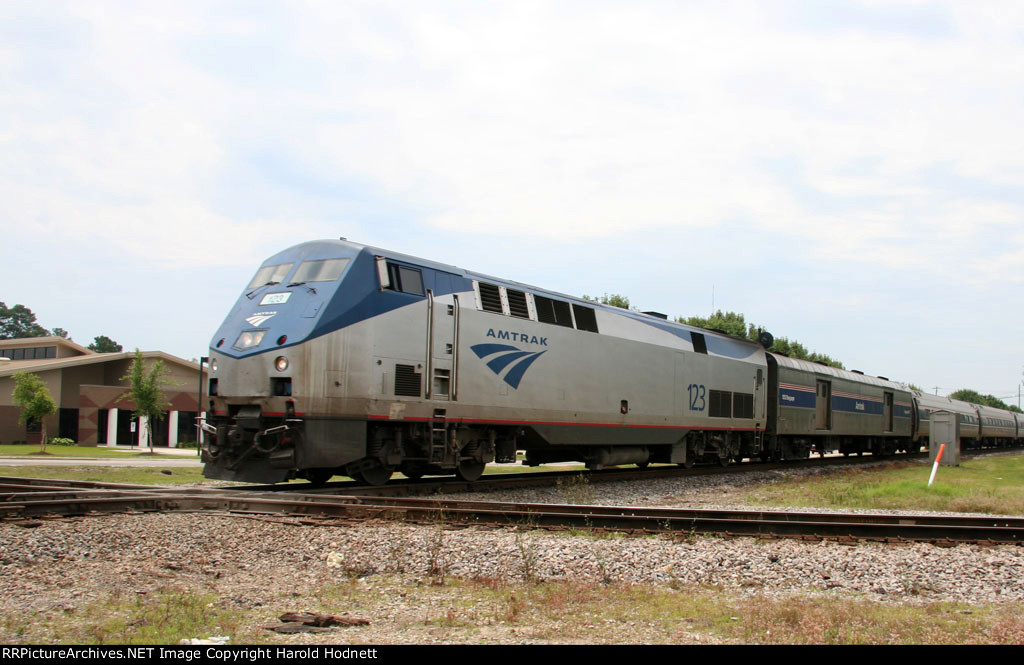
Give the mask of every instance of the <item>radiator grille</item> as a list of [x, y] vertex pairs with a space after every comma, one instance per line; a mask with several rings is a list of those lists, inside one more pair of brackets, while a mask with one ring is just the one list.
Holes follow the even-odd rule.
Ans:
[[395, 395], [400, 396], [404, 396], [421, 397], [421, 374], [416, 372], [414, 366], [397, 364], [395, 371]]
[[754, 418], [754, 398], [752, 394], [734, 393], [733, 400], [733, 418]]
[[526, 296], [525, 292], [508, 289], [507, 292], [508, 301], [511, 315], [517, 317], [526, 319], [530, 318], [529, 313]]
[[708, 412], [710, 417], [717, 417], [730, 418], [732, 410], [732, 393], [725, 391], [709, 390], [709, 407]]
[[480, 282], [479, 286], [482, 308], [486, 311], [501, 313], [503, 312], [499, 288], [496, 285]]
[[573, 327], [569, 303], [550, 299], [540, 296], [535, 295], [534, 300], [539, 321], [569, 327]]

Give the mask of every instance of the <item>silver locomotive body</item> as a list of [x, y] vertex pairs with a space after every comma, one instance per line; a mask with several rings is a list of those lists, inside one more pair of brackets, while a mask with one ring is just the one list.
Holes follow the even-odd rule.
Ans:
[[321, 241], [301, 244], [268, 259], [215, 336], [212, 346], [211, 413], [204, 456], [207, 477], [272, 483], [297, 476], [321, 481], [336, 473], [381, 483], [397, 469], [410, 476], [454, 472], [466, 478], [477, 478], [489, 461], [514, 461], [517, 449], [527, 451], [527, 464], [582, 459], [592, 468], [624, 463], [719, 461], [759, 454], [766, 423], [766, 355], [758, 344], [670, 322], [658, 317], [601, 305], [419, 259], [342, 241]]

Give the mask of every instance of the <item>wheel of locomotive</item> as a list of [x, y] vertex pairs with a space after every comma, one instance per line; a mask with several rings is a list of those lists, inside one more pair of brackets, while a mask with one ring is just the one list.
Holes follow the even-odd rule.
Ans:
[[399, 468], [399, 471], [408, 478], [415, 480], [422, 478], [426, 474], [426, 470], [422, 465], [405, 464]]
[[644, 469], [648, 468], [649, 464], [650, 464], [649, 461], [643, 461], [645, 462], [640, 462], [636, 464], [636, 466], [642, 469]]
[[694, 456], [688, 454], [685, 461], [678, 465], [687, 469], [691, 469], [695, 466], [696, 460]]
[[306, 477], [312, 486], [323, 486], [333, 477], [334, 473], [332, 469], [311, 469], [306, 471]]
[[724, 455], [720, 454], [718, 457], [718, 462], [719, 466], [723, 467], [727, 467], [730, 463], [731, 459], [729, 455]]
[[470, 482], [478, 480], [482, 475], [486, 466], [485, 462], [469, 459], [460, 461], [456, 469], [456, 476], [465, 481]]
[[369, 485], [382, 485], [389, 480], [394, 471], [394, 467], [382, 465], [380, 462], [374, 461], [372, 466], [365, 467], [359, 471], [352, 477]]
[[470, 482], [474, 481], [480, 478], [486, 466], [486, 462], [479, 458], [480, 444], [476, 441], [472, 441], [463, 448], [461, 452], [460, 459], [456, 468], [456, 476], [465, 481]]

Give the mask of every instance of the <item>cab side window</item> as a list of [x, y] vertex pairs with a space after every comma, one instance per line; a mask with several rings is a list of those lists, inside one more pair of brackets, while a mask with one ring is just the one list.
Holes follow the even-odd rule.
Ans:
[[390, 290], [398, 291], [409, 294], [422, 296], [425, 294], [423, 284], [422, 274], [420, 270], [388, 262], [387, 267], [390, 284], [386, 288]]

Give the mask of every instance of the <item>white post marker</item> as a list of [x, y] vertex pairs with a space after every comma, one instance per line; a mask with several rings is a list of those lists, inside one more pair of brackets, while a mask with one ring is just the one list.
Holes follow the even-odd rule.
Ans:
[[940, 449], [938, 453], [931, 472], [930, 477], [928, 484], [928, 487], [931, 487], [934, 481], [946, 444], [940, 444]]

